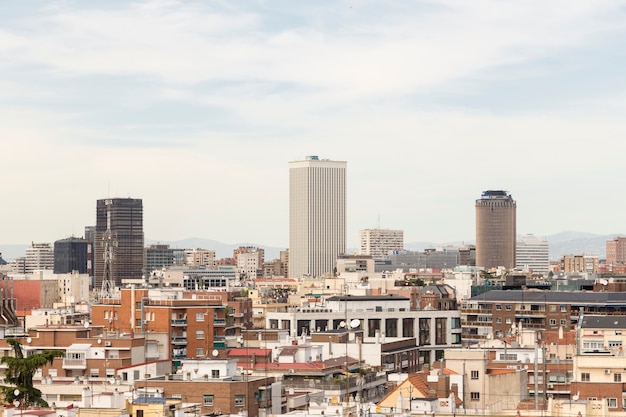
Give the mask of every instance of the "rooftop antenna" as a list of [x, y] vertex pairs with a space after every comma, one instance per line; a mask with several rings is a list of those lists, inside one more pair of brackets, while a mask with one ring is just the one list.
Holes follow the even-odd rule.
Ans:
[[104, 202], [107, 207], [107, 227], [103, 237], [104, 249], [104, 271], [101, 290], [100, 294], [100, 298], [111, 298], [113, 295], [113, 291], [114, 287], [112, 274], [113, 254], [113, 245], [111, 227], [111, 212], [110, 207], [112, 203], [112, 200], [108, 199]]

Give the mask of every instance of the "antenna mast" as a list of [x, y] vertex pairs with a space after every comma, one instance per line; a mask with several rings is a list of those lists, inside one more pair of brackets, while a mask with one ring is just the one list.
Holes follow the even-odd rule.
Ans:
[[104, 271], [101, 290], [100, 294], [100, 298], [110, 298], [113, 296], [114, 288], [114, 284], [112, 275], [113, 253], [113, 242], [111, 228], [111, 211], [110, 207], [113, 201], [108, 199], [104, 202], [107, 207], [107, 228], [103, 237], [104, 245]]

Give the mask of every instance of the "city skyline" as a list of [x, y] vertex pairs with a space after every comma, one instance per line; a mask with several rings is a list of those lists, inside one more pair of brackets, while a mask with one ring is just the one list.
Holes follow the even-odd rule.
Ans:
[[230, 243], [246, 241], [287, 248], [289, 191], [287, 162], [313, 154], [348, 162], [346, 201], [347, 247], [358, 247], [358, 230], [376, 227], [405, 230], [405, 241], [450, 242], [474, 237], [474, 199], [482, 189], [510, 190], [517, 202], [517, 230], [520, 235], [531, 233], [541, 237], [572, 229], [610, 235], [623, 229], [618, 222], [626, 200], [618, 191], [625, 132], [623, 72], [624, 2], [569, 2], [509, 4], [491, 1], [390, 3], [325, 2], [309, 4], [243, 2], [234, 4], [175, 1], [103, 2], [9, 2], [0, 6], [0, 106], [3, 165], [0, 245], [53, 241], [83, 234], [84, 226], [95, 225], [95, 199], [130, 197], [143, 199], [145, 238], [173, 241], [198, 236]]

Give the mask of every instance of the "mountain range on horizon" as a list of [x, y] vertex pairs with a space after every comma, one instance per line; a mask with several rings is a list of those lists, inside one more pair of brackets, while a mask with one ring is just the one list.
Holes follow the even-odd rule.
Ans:
[[[558, 260], [561, 256], [569, 254], [584, 254], [597, 255], [602, 259], [605, 257], [606, 241], [625, 234], [618, 234], [602, 235], [585, 232], [566, 231], [543, 237], [549, 242], [549, 260]], [[183, 240], [167, 241], [151, 239], [146, 239], [145, 244], [167, 244], [174, 248], [201, 248], [215, 250], [217, 258], [225, 258], [232, 257], [233, 250], [241, 246], [251, 246], [265, 249], [265, 260], [278, 259], [280, 251], [287, 248], [265, 246], [261, 244], [247, 242], [230, 244], [204, 238], [188, 238]], [[466, 240], [462, 241], [438, 243], [425, 241], [405, 242], [404, 246], [406, 250], [422, 251], [428, 248], [433, 248], [451, 245], [473, 244], [474, 240]], [[3, 259], [7, 261], [24, 256], [29, 244], [0, 244], [0, 251]], [[348, 248], [347, 253], [356, 253], [358, 248]]]

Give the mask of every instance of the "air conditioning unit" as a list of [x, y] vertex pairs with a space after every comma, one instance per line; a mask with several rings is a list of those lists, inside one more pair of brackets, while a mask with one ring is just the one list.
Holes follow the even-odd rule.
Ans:
[[105, 341], [105, 345], [106, 347], [110, 347], [112, 346], [112, 342], [110, 341]]
[[610, 375], [611, 371], [610, 369], [606, 369], [605, 368], [604, 373], [608, 375], [609, 373]]
[[554, 388], [554, 384], [549, 383], [547, 387], [549, 388], [547, 389], [553, 389]]

